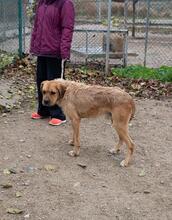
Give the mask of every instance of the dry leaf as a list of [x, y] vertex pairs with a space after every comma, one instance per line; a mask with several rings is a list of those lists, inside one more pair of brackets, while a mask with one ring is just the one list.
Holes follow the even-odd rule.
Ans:
[[80, 186], [80, 182], [76, 182], [74, 185], [74, 187], [76, 187]]
[[131, 86], [132, 89], [136, 90], [140, 90], [141, 86], [140, 84], [133, 83]]
[[141, 172], [139, 174], [140, 177], [142, 177], [146, 175], [145, 172], [144, 168], [142, 171], [141, 169]]
[[16, 174], [17, 172], [15, 169], [11, 168], [9, 170], [11, 174]]
[[46, 171], [55, 171], [56, 169], [57, 168], [53, 165], [45, 165], [44, 168]]
[[8, 189], [6, 188], [11, 188], [12, 186], [12, 184], [10, 183], [4, 183], [0, 185], [3, 186], [1, 187]]
[[23, 210], [21, 210], [17, 208], [8, 208], [7, 211], [7, 213], [12, 214], [19, 214], [23, 213]]
[[16, 195], [17, 198], [22, 197], [22, 193], [18, 191], [17, 191], [15, 195]]
[[149, 194], [152, 193], [148, 190], [144, 190], [144, 194]]
[[8, 169], [4, 169], [3, 172], [6, 176], [7, 175], [11, 174], [10, 170]]
[[23, 217], [25, 218], [29, 218], [30, 216], [30, 214], [27, 214]]
[[84, 169], [88, 166], [86, 164], [78, 163], [77, 165], [83, 168]]

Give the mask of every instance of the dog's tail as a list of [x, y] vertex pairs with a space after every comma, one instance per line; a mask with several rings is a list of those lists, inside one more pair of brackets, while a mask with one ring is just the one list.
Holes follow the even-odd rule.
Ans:
[[134, 117], [136, 110], [135, 104], [133, 98], [131, 101], [132, 111], [130, 119], [130, 122]]

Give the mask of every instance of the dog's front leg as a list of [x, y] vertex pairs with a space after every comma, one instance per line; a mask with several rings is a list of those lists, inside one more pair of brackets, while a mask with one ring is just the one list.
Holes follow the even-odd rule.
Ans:
[[72, 151], [69, 152], [69, 155], [72, 156], [78, 156], [80, 152], [80, 142], [79, 138], [80, 134], [79, 135], [80, 131], [80, 118], [78, 117], [74, 117], [76, 118], [72, 118], [71, 120], [73, 131], [73, 140], [69, 143], [74, 146]]

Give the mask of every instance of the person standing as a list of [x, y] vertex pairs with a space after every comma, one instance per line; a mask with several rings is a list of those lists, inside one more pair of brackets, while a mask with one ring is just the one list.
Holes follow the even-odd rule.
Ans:
[[41, 90], [40, 86], [42, 81], [48, 80], [52, 80], [61, 77], [61, 72], [63, 67], [62, 64], [65, 66], [65, 61], [70, 59], [70, 52], [72, 39], [73, 35], [75, 15], [73, 2], [70, 0], [38, 0], [35, 17], [34, 24], [32, 32], [30, 48], [30, 53], [37, 56], [37, 64], [36, 79], [38, 95], [38, 108], [37, 112], [32, 113], [31, 118], [34, 119], [40, 119], [46, 117], [50, 117], [49, 125], [60, 125], [66, 122], [66, 118], [62, 110], [59, 106], [49, 107], [42, 105], [42, 97]]

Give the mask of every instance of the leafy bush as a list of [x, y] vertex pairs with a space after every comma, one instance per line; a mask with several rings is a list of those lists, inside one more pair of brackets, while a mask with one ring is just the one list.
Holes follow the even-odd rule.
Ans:
[[159, 80], [163, 82], [172, 82], [172, 67], [166, 66], [162, 66], [159, 68], [152, 68], [144, 67], [139, 65], [135, 65], [133, 66], [129, 66], [125, 68], [112, 68], [112, 74], [116, 76], [127, 78], [140, 79], [145, 79], [149, 80], [150, 79]]

